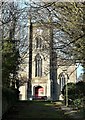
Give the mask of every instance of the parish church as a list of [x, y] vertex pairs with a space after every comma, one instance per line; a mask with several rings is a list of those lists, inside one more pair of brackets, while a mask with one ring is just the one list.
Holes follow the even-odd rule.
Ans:
[[[38, 99], [55, 100], [63, 100], [61, 92], [65, 84], [71, 82], [75, 83], [76, 81], [76, 65], [74, 64], [69, 65], [64, 64], [64, 61], [61, 62], [61, 65], [58, 58], [57, 57], [57, 50], [56, 52], [54, 48], [53, 35], [53, 31], [51, 26], [47, 24], [43, 25], [39, 24], [32, 24], [31, 43], [31, 52], [29, 52], [29, 54], [28, 58], [29, 58], [27, 62], [26, 69], [25, 73], [27, 78], [27, 84], [26, 82], [19, 88], [20, 92], [20, 100], [27, 100], [29, 97], [29, 92], [28, 94], [29, 88], [28, 81], [30, 80], [30, 92], [32, 99]], [[29, 80], [30, 73], [31, 75], [31, 76]], [[27, 43], [30, 44], [30, 42]], [[30, 50], [30, 45], [29, 48]], [[28, 68], [31, 67], [30, 69]], [[31, 59], [30, 58], [31, 55]], [[31, 62], [29, 61], [31, 60]]]

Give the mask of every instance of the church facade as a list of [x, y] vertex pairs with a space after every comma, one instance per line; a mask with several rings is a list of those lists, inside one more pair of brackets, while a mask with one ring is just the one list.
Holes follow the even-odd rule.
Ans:
[[[54, 51], [53, 46], [53, 37], [52, 28], [48, 25], [42, 25], [35, 24], [32, 28], [32, 70], [31, 87], [31, 94], [32, 98], [36, 99], [39, 98], [45, 98], [49, 100], [57, 100], [62, 99], [61, 96], [61, 92], [63, 88], [64, 85], [68, 83], [66, 82], [76, 82], [76, 65], [66, 66], [63, 65], [63, 64], [60, 66], [58, 66], [57, 57], [57, 53]], [[19, 99], [27, 99], [27, 84], [24, 84], [26, 85], [20, 87], [20, 93], [22, 97], [22, 98]], [[30, 72], [29, 70], [28, 72]], [[23, 96], [24, 94], [24, 98]]]

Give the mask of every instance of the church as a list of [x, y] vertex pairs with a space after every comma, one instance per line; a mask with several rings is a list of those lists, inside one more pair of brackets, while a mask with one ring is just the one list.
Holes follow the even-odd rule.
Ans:
[[[52, 100], [56, 101], [57, 100], [63, 100], [61, 92], [63, 88], [64, 85], [70, 82], [76, 82], [76, 66], [75, 64], [71, 64], [70, 66], [65, 64], [65, 66], [63, 60], [60, 65], [57, 57], [57, 53], [54, 49], [53, 32], [53, 30], [51, 26], [47, 24], [43, 25], [39, 24], [33, 24], [32, 27], [32, 39], [31, 44], [32, 42], [31, 49], [31, 60], [30, 58], [28, 59], [32, 61], [31, 62], [31, 65], [30, 62], [27, 62], [27, 82], [29, 79], [29, 73], [31, 74], [31, 78], [30, 83], [31, 84], [30, 91], [31, 97], [34, 99], [38, 99], [42, 98], [48, 100]], [[20, 99], [23, 100], [27, 100], [29, 96], [28, 95], [28, 84], [26, 83], [19, 87], [20, 93]], [[30, 57], [30, 53], [29, 51], [29, 56]], [[31, 69], [28, 68], [31, 67]]]

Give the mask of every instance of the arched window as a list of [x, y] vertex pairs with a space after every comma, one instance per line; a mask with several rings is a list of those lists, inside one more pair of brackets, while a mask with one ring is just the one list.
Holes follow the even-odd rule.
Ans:
[[62, 73], [60, 73], [59, 78], [60, 90], [62, 91], [63, 88], [66, 82], [65, 81], [65, 75]]
[[41, 48], [42, 44], [42, 40], [39, 36], [39, 39], [37, 36], [36, 41], [36, 48]]
[[35, 77], [41, 77], [42, 75], [42, 60], [40, 55], [38, 53], [35, 58]]

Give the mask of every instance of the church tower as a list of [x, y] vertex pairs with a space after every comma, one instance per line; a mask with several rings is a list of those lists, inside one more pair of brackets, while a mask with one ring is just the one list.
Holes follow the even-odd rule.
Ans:
[[[41, 97], [44, 98], [51, 99], [55, 99], [56, 101], [57, 97], [57, 78], [56, 73], [57, 75], [56, 66], [56, 58], [55, 60], [56, 54], [53, 51], [53, 44], [52, 39], [53, 41], [52, 34], [52, 30], [50, 26], [46, 24], [44, 25], [35, 24], [34, 23], [33, 28], [32, 34], [33, 32], [32, 41], [32, 77], [31, 84], [32, 96], [36, 99]], [[53, 55], [55, 54], [55, 56]]]

